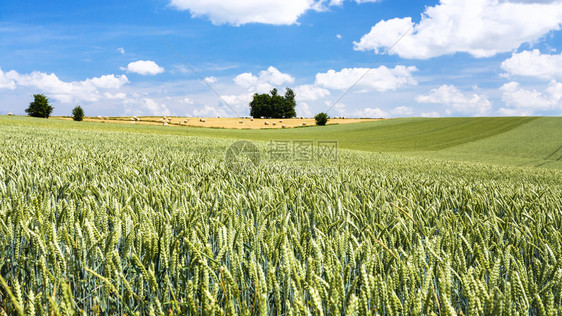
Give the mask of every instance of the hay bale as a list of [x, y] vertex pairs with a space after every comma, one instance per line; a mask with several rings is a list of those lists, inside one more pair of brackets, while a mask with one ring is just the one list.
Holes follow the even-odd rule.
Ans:
[[206, 119], [200, 119], [200, 122], [204, 122], [202, 123], [206, 122]]
[[110, 119], [106, 116], [103, 118], [106, 120]]
[[279, 120], [279, 123], [283, 123], [283, 120]]
[[241, 120], [238, 122], [241, 124], [244, 122]]
[[96, 116], [98, 117], [96, 118], [101, 120], [103, 118], [100, 116]]
[[12, 116], [14, 115], [10, 112], [9, 111], [8, 116]]
[[302, 124], [304, 127], [307, 123], [306, 122], [302, 122]]
[[163, 126], [168, 126], [168, 124], [169, 123], [165, 122], [164, 121]]
[[271, 124], [275, 126], [276, 124], [276, 122], [274, 122]]
[[263, 124], [268, 125], [269, 125], [269, 122], [267, 121]]
[[250, 118], [250, 121], [254, 121], [254, 119], [252, 118]]
[[286, 128], [286, 125], [284, 124], [282, 124], [282, 128]]

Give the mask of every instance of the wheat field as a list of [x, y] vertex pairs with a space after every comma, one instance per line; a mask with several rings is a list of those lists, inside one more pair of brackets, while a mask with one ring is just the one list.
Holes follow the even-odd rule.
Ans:
[[527, 168], [413, 158], [390, 154], [339, 150], [337, 162], [320, 160], [297, 162], [267, 156], [267, 142], [255, 142], [263, 155], [260, 167], [234, 172], [227, 167], [225, 153], [232, 140], [141, 133], [33, 127], [0, 124], [0, 274], [0, 315], [60, 315], [83, 314], [169, 315], [173, 314], [218, 315], [368, 315], [558, 315], [562, 313], [562, 173], [558, 170]]

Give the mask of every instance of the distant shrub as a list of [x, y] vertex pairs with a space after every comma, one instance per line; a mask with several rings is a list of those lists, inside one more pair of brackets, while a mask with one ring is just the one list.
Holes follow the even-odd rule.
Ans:
[[84, 116], [84, 112], [80, 105], [77, 105], [72, 111], [72, 117], [74, 121], [83, 121]]
[[317, 125], [321, 126], [325, 126], [329, 118], [329, 117], [326, 113], [322, 112], [320, 113], [319, 113], [315, 116], [316, 124]]
[[35, 117], [48, 118], [51, 114], [54, 108], [49, 104], [49, 99], [45, 95], [41, 94], [34, 94], [34, 101], [30, 103], [29, 107], [24, 111], [30, 116]]

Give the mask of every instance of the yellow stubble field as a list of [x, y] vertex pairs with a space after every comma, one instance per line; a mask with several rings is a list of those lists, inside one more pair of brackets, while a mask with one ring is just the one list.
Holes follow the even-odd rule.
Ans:
[[[218, 128], [241, 129], [287, 128], [293, 128], [303, 126], [312, 126], [316, 124], [314, 118], [269, 119], [264, 119], [258, 118], [254, 119], [246, 118], [227, 118], [215, 117], [209, 118], [189, 117], [161, 117], [152, 116], [148, 117], [106, 117], [85, 117], [83, 121], [129, 124], [159, 125]], [[381, 119], [349, 118], [333, 118], [328, 121], [327, 125], [336, 124], [346, 124], [370, 121], [375, 121]], [[59, 119], [72, 120], [68, 117], [52, 117]]]

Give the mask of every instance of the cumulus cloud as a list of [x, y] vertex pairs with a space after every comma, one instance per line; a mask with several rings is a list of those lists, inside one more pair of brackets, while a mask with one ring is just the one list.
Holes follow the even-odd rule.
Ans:
[[519, 82], [510, 82], [503, 85], [500, 89], [502, 93], [502, 99], [506, 105], [506, 107], [500, 108], [499, 113], [505, 115], [531, 115], [538, 111], [562, 110], [562, 84], [554, 80], [551, 80], [545, 90], [541, 92], [534, 89], [529, 89], [521, 88]]
[[296, 95], [296, 101], [304, 101], [308, 100], [312, 101], [316, 100], [321, 99], [330, 95], [330, 91], [326, 89], [313, 85], [303, 85], [295, 87], [294, 91]]
[[253, 93], [242, 93], [244, 94], [236, 95], [224, 95], [220, 97], [230, 106], [236, 108], [240, 110], [241, 109], [247, 108], [253, 97]]
[[520, 53], [513, 53], [511, 57], [502, 62], [501, 67], [506, 71], [508, 76], [523, 76], [534, 77], [542, 79], [549, 79], [562, 78], [562, 53], [557, 55], [542, 54], [536, 49], [529, 51], [524, 51]]
[[103, 96], [106, 98], [112, 100], [122, 100], [127, 98], [127, 94], [122, 92], [115, 93], [105, 92], [104, 91]]
[[390, 47], [405, 33], [409, 31], [393, 49], [390, 53], [404, 58], [425, 59], [458, 52], [465, 52], [479, 58], [493, 56], [498, 53], [511, 51], [517, 48], [523, 43], [529, 43], [537, 40], [552, 30], [559, 30], [562, 24], [562, 2], [542, 3], [513, 2], [493, 0], [473, 0], [469, 1], [451, 0], [441, 0], [439, 4], [432, 7], [427, 7], [419, 23], [413, 23], [411, 17], [382, 20], [372, 27], [371, 31], [363, 36], [359, 42], [355, 42], [355, 49], [363, 51], [373, 50], [378, 54]]
[[416, 80], [412, 77], [412, 73], [418, 70], [413, 66], [408, 67], [399, 65], [393, 68], [389, 68], [382, 66], [370, 70], [366, 68], [345, 68], [340, 71], [330, 70], [325, 73], [318, 73], [316, 76], [316, 84], [325, 88], [331, 89], [344, 90], [349, 88], [361, 78], [357, 86], [367, 90], [373, 89], [377, 91], [382, 92], [389, 90], [393, 90], [408, 85], [417, 85]]
[[91, 78], [81, 81], [66, 82], [61, 80], [53, 73], [49, 74], [36, 71], [28, 74], [21, 74], [13, 70], [5, 73], [0, 68], [0, 88], [14, 89], [18, 87], [32, 87], [40, 90], [57, 100], [64, 103], [68, 103], [76, 101], [97, 101], [103, 98], [115, 98], [115, 95], [110, 94], [106, 94], [104, 90], [111, 90], [118, 89], [130, 81], [125, 75], [107, 75]]
[[170, 112], [166, 105], [158, 102], [153, 99], [149, 98], [144, 98], [142, 103], [141, 106], [148, 111], [151, 115], [156, 116], [164, 115], [166, 116], [170, 115]]
[[398, 106], [391, 111], [391, 114], [394, 116], [402, 117], [409, 116], [413, 114], [413, 109], [412, 107], [402, 106]]
[[312, 112], [308, 103], [304, 102], [299, 102], [295, 108], [295, 110], [297, 114], [297, 116], [307, 117], [311, 117], [313, 116]]
[[246, 88], [246, 92], [240, 94], [224, 95], [220, 97], [230, 106], [240, 113], [247, 111], [248, 106], [252, 99], [254, 93], [268, 93], [277, 86], [280, 86], [287, 83], [293, 83], [296, 79], [290, 75], [281, 72], [276, 68], [271, 66], [266, 70], [260, 71], [259, 74], [255, 75], [249, 72], [240, 74], [233, 79], [234, 83], [239, 87]]
[[299, 17], [307, 11], [318, 7], [318, 1], [308, 0], [272, 0], [268, 1], [256, 0], [241, 0], [237, 1], [219, 0], [170, 0], [171, 6], [179, 10], [189, 10], [193, 17], [207, 17], [213, 24], [225, 24], [240, 25], [250, 23], [261, 23], [277, 25], [288, 25], [296, 23]]
[[433, 112], [424, 112], [419, 115], [422, 117], [440, 117], [440, 113], [435, 111], [431, 111]]
[[0, 89], [10, 89], [12, 90], [16, 88], [16, 82], [14, 78], [18, 75], [14, 70], [7, 72], [9, 73], [4, 73], [0, 67]]
[[[341, 6], [345, 0], [271, 0], [267, 1], [257, 0], [240, 0], [236, 1], [220, 0], [170, 0], [170, 5], [174, 8], [181, 11], [189, 11], [193, 17], [206, 17], [214, 24], [218, 25], [223, 24], [229, 24], [237, 26], [250, 23], [259, 23], [277, 25], [289, 25], [297, 23], [299, 17], [311, 10], [318, 11], [324, 11], [331, 6]], [[357, 4], [372, 2], [377, 2], [381, 0], [354, 0]]]
[[120, 68], [129, 72], [136, 73], [142, 75], [156, 75], [164, 72], [164, 68], [160, 66], [153, 61], [150, 61], [140, 60], [138, 61], [129, 63], [127, 67], [125, 68]]
[[198, 117], [212, 117], [223, 116], [227, 116], [227, 113], [222, 109], [214, 107], [207, 105], [202, 106], [204, 107], [200, 107], [193, 110], [193, 115], [191, 116]]
[[216, 77], [212, 76], [208, 77], [207, 76], [204, 80], [205, 82], [210, 83], [216, 83], [218, 81]]
[[260, 73], [256, 76], [251, 73], [243, 73], [239, 75], [234, 78], [234, 82], [239, 86], [253, 90], [258, 90], [259, 93], [267, 92], [273, 88], [274, 86], [278, 86], [287, 83], [292, 83], [295, 81], [294, 77], [284, 73], [280, 72], [276, 67], [271, 66], [266, 70], [260, 71]]
[[389, 113], [379, 108], [373, 108], [367, 107], [363, 109], [355, 112], [354, 114], [353, 112], [353, 116], [363, 118], [385, 118], [389, 117]]
[[426, 95], [420, 95], [416, 97], [416, 101], [420, 103], [428, 103], [441, 104], [447, 106], [447, 113], [450, 114], [453, 112], [477, 116], [487, 115], [491, 109], [491, 103], [486, 96], [482, 96], [477, 94], [474, 94], [467, 96], [460, 91], [453, 85], [443, 85], [440, 87], [432, 90]]
[[386, 111], [378, 107], [366, 107], [351, 114], [355, 117], [366, 118], [381, 118], [398, 117], [402, 117], [409, 116], [413, 114], [413, 108], [405, 106], [398, 106], [389, 111]]

